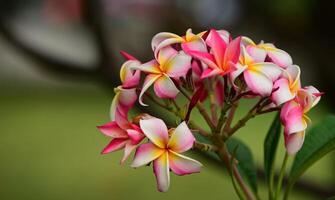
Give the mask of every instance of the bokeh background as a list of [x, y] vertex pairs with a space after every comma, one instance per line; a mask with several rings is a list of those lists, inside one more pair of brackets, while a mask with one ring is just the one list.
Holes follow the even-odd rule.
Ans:
[[[122, 152], [101, 156], [100, 151], [109, 140], [97, 131], [96, 126], [108, 121], [108, 111], [113, 95], [113, 88], [119, 83], [118, 70], [123, 61], [118, 52], [123, 49], [145, 62], [152, 57], [150, 43], [152, 36], [158, 32], [167, 31], [182, 34], [190, 27], [196, 32], [210, 28], [227, 29], [234, 35], [247, 35], [258, 41], [263, 40], [271, 42], [290, 53], [296, 63], [301, 67], [303, 84], [307, 85], [312, 84], [326, 93], [319, 106], [311, 112], [310, 116], [315, 124], [334, 111], [335, 94], [333, 87], [335, 83], [334, 59], [335, 53], [335, 39], [334, 18], [335, 1], [303, 0], [196, 0], [190, 1], [180, 0], [12, 0], [0, 0], [0, 183], [0, 199], [7, 200], [25, 199], [44, 200], [56, 200], [79, 199], [83, 200], [126, 199], [208, 199], [237, 199], [228, 177], [221, 166], [195, 153], [190, 153], [206, 165], [202, 173], [184, 177], [172, 176], [172, 183], [168, 193], [162, 194], [156, 191], [155, 180], [150, 167], [145, 167], [135, 170], [126, 165], [120, 167], [119, 160]], [[335, 194], [335, 154], [331, 153], [320, 161], [305, 174], [297, 185], [291, 199], [324, 199]], [[256, 118], [236, 135], [250, 146], [258, 166], [262, 166], [263, 152], [263, 139], [274, 115], [269, 115]], [[263, 175], [259, 172], [260, 194], [265, 200], [267, 196]], [[277, 163], [279, 168], [285, 148], [281, 145]], [[239, 113], [243, 113], [252, 102], [244, 102]]]

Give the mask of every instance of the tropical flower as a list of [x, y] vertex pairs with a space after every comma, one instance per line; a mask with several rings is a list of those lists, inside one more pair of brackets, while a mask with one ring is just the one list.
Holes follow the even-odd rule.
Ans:
[[147, 164], [153, 161], [153, 167], [156, 178], [159, 191], [164, 192], [168, 190], [170, 182], [170, 177], [169, 170], [171, 169], [176, 175], [184, 175], [199, 172], [202, 166], [202, 164], [197, 161], [180, 154], [188, 150], [193, 146], [195, 139], [185, 122], [182, 122], [177, 128], [168, 130], [165, 124], [161, 119], [155, 118], [140, 120], [140, 127], [143, 132], [150, 141], [151, 142], [143, 144], [137, 148], [133, 162], [130, 166], [135, 167], [139, 167]]
[[317, 89], [312, 86], [307, 87], [303, 88], [298, 91], [296, 97], [292, 100], [285, 103], [281, 110], [281, 120], [285, 128], [284, 131], [285, 145], [288, 153], [293, 154], [297, 153], [301, 148], [303, 144], [305, 136], [305, 131], [308, 125], [311, 121], [306, 114], [307, 112], [319, 102], [321, 94]]
[[166, 32], [162, 32], [155, 35], [152, 40], [151, 44], [152, 48], [155, 53], [156, 56], [160, 50], [165, 47], [171, 45], [180, 43], [182, 48], [185, 49], [183, 48], [191, 49], [196, 51], [207, 52], [207, 48], [205, 42], [202, 38], [205, 32], [202, 32], [198, 34], [193, 34], [191, 29], [188, 29], [185, 36], [182, 37], [173, 33]]
[[239, 61], [236, 65], [236, 70], [230, 73], [230, 78], [235, 88], [237, 87], [235, 84], [235, 79], [243, 73], [244, 80], [249, 89], [254, 93], [258, 95], [264, 96], [268, 96], [272, 93], [273, 87], [273, 82], [278, 79], [282, 72], [281, 68], [274, 64], [269, 62], [264, 62], [265, 57], [259, 56], [253, 57], [247, 52], [245, 47], [241, 44], [241, 49], [242, 49]]
[[167, 46], [160, 50], [156, 58], [155, 59], [134, 68], [140, 70], [148, 74], [145, 79], [141, 92], [139, 96], [139, 101], [141, 105], [145, 106], [147, 105], [143, 103], [142, 98], [143, 95], [152, 84], [154, 84], [154, 90], [157, 96], [161, 98], [175, 98], [179, 91], [175, 85], [171, 78], [178, 78], [186, 75], [191, 66], [191, 56], [187, 55], [182, 51], [176, 51], [173, 47]]
[[128, 122], [128, 121], [125, 116], [124, 117], [122, 113], [120, 113], [115, 116], [117, 116], [116, 121], [112, 121], [106, 124], [97, 127], [100, 131], [101, 132], [105, 135], [112, 138], [112, 139], [108, 145], [102, 150], [102, 154], [105, 154], [119, 150], [124, 148], [124, 154], [122, 159], [121, 160], [121, 165], [128, 158], [131, 153], [143, 139], [145, 137], [138, 125]]
[[114, 89], [115, 95], [112, 102], [110, 110], [111, 121], [115, 120], [116, 115], [118, 110], [126, 116], [130, 108], [132, 108], [135, 103], [137, 99], [136, 88], [139, 83], [140, 79], [140, 71], [138, 70], [133, 70], [134, 67], [141, 65], [141, 63], [133, 57], [128, 54], [124, 52], [122, 52], [122, 54], [127, 55], [129, 60], [126, 61], [122, 66], [120, 70], [120, 77], [122, 84], [122, 85], [117, 87]]
[[280, 105], [294, 98], [301, 87], [300, 78], [300, 70], [299, 66], [295, 65], [292, 65], [287, 67], [284, 71], [282, 75], [283, 77], [277, 80], [274, 84], [274, 88], [276, 88], [277, 89], [273, 92], [271, 97], [273, 102], [277, 105]]
[[202, 78], [205, 78], [217, 75], [224, 75], [234, 70], [234, 66], [238, 60], [240, 52], [240, 44], [241, 38], [239, 37], [228, 43], [225, 41], [223, 36], [216, 31], [217, 30], [211, 29], [206, 40], [207, 45], [211, 48], [211, 53], [197, 51], [188, 48], [184, 48], [185, 52], [193, 57], [198, 59], [204, 63], [209, 67], [205, 69], [202, 75]]
[[269, 43], [264, 43], [262, 40], [260, 44], [255, 44], [250, 38], [243, 36], [242, 38], [242, 42], [246, 47], [248, 53], [254, 57], [264, 57], [264, 59], [267, 55], [271, 60], [274, 63], [283, 68], [287, 68], [288, 66], [292, 65], [292, 59], [290, 55], [286, 52], [280, 49], [276, 48], [273, 44]]

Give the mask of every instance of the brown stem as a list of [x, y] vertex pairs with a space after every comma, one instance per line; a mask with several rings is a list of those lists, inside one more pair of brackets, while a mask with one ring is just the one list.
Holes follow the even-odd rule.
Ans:
[[[215, 129], [215, 124], [214, 126], [213, 122], [207, 112], [205, 108], [201, 102], [197, 102], [196, 106], [198, 110], [208, 125], [213, 132]], [[178, 88], [181, 93], [190, 101], [191, 101], [191, 98], [183, 88], [180, 87]]]
[[194, 148], [198, 149], [198, 150], [206, 152], [211, 151], [216, 152], [218, 150], [217, 147], [209, 144], [203, 143], [196, 141], [194, 144]]
[[[235, 164], [231, 165], [230, 158], [231, 157], [227, 148], [226, 144], [222, 142], [221, 141], [218, 145], [220, 146], [217, 153], [220, 158], [225, 164], [231, 176], [234, 176], [238, 183], [245, 195], [248, 200], [254, 200], [255, 198], [253, 194], [250, 189], [244, 181], [238, 170], [236, 165]], [[232, 172], [234, 173], [231, 173]]]
[[236, 110], [238, 106], [238, 102], [234, 103], [233, 103], [228, 115], [227, 119], [225, 123], [225, 125], [223, 129], [223, 132], [228, 132], [230, 129], [231, 124], [233, 120]]

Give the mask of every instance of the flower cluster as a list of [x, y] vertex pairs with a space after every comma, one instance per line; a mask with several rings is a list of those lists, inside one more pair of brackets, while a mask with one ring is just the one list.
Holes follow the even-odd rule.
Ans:
[[[123, 84], [116, 88], [110, 112], [112, 121], [104, 125], [98, 127], [103, 134], [112, 138], [111, 142], [105, 148], [102, 153], [109, 153], [117, 150], [124, 149], [124, 155], [121, 161], [122, 164], [136, 148], [136, 152], [131, 166], [135, 168], [146, 165], [152, 162], [159, 191], [166, 191], [169, 186], [170, 178], [169, 174], [170, 168], [177, 176], [199, 172], [202, 166], [199, 162], [180, 154], [190, 149], [197, 143], [189, 127], [205, 136], [218, 135], [223, 137], [209, 137], [214, 142], [218, 138], [227, 139], [249, 119], [257, 115], [274, 111], [280, 111], [281, 121], [284, 126], [285, 146], [289, 154], [295, 154], [301, 147], [304, 140], [305, 130], [310, 120], [305, 114], [320, 101], [321, 93], [312, 86], [302, 87], [300, 81], [300, 67], [294, 64], [289, 54], [270, 43], [255, 43], [250, 38], [243, 36], [233, 38], [231, 34], [224, 30], [210, 30], [195, 34], [189, 29], [184, 36], [166, 32], [159, 33], [152, 38], [153, 59], [143, 63], [125, 52], [120, 53], [128, 60], [121, 66], [120, 77]], [[177, 116], [182, 122], [175, 128], [168, 128], [162, 120], [147, 114], [141, 114], [130, 120], [128, 115], [130, 110], [138, 100], [140, 105], [145, 106], [148, 100], [166, 109]], [[243, 98], [259, 98], [260, 100], [247, 116], [231, 127], [232, 120], [238, 101]], [[190, 113], [196, 106], [210, 128], [211, 134], [190, 120]], [[186, 106], [179, 106], [176, 100], [180, 93], [187, 101]], [[204, 101], [209, 101], [211, 114], [207, 113]], [[155, 96], [151, 95], [150, 90], [152, 86]], [[225, 113], [230, 110], [228, 117]], [[141, 76], [145, 77], [142, 82]], [[195, 146], [201, 147], [200, 143]]]

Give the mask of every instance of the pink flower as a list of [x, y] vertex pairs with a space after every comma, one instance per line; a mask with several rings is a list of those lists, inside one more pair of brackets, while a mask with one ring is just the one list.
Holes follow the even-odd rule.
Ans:
[[105, 135], [112, 138], [111, 142], [103, 149], [102, 154], [105, 154], [119, 150], [124, 148], [124, 154], [122, 160], [121, 158], [121, 163], [122, 165], [127, 158], [128, 158], [131, 153], [143, 139], [145, 137], [140, 128], [136, 125], [129, 122], [123, 114], [119, 113], [116, 121], [113, 121], [98, 127], [99, 130]]
[[170, 177], [169, 170], [171, 169], [176, 175], [183, 175], [200, 172], [202, 164], [197, 161], [180, 154], [188, 150], [193, 146], [195, 139], [185, 122], [181, 123], [177, 128], [168, 130], [165, 124], [161, 119], [153, 118], [150, 119], [140, 120], [140, 126], [143, 132], [151, 142], [143, 144], [136, 150], [134, 161], [131, 165], [133, 167], [139, 167], [147, 164], [153, 161], [153, 167], [156, 178], [159, 191], [164, 192], [168, 190], [170, 182]]
[[157, 96], [161, 98], [175, 98], [179, 91], [175, 85], [171, 78], [178, 78], [186, 75], [187, 71], [191, 68], [191, 57], [187, 55], [182, 51], [177, 52], [176, 50], [169, 46], [160, 49], [156, 59], [152, 60], [137, 67], [136, 68], [148, 74], [145, 79], [142, 90], [139, 96], [139, 101], [141, 105], [145, 106], [147, 105], [143, 103], [142, 98], [143, 95], [152, 84], [154, 84], [154, 90]]
[[157, 55], [159, 51], [163, 48], [171, 45], [180, 43], [182, 48], [184, 49], [185, 48], [203, 52], [207, 52], [207, 48], [205, 43], [201, 36], [203, 36], [205, 32], [202, 32], [198, 34], [193, 34], [191, 29], [188, 29], [185, 36], [182, 37], [175, 34], [174, 33], [164, 32], [159, 33], [154, 36], [151, 43], [152, 48], [155, 53], [155, 55]]
[[[136, 88], [139, 83], [140, 79], [140, 71], [138, 70], [133, 70], [133, 68], [142, 64], [139, 61], [127, 54], [128, 55], [130, 60], [126, 61], [122, 66], [120, 70], [120, 77], [122, 84], [122, 85], [114, 89], [115, 93], [111, 106], [110, 111], [111, 121], [115, 120], [115, 116], [118, 112], [117, 113], [117, 109], [120, 109], [118, 110], [126, 116], [131, 107], [132, 108], [135, 103], [137, 99]], [[125, 54], [127, 53], [122, 53]]]
[[240, 49], [242, 49], [239, 61], [236, 65], [236, 70], [230, 73], [230, 78], [235, 88], [238, 88], [235, 84], [235, 79], [243, 73], [244, 79], [248, 87], [253, 93], [258, 94], [262, 96], [269, 96], [273, 89], [273, 82], [277, 80], [282, 73], [282, 69], [276, 65], [272, 63], [268, 62], [264, 62], [265, 57], [259, 56], [254, 57], [249, 54], [246, 49], [242, 44]]
[[307, 87], [303, 88], [298, 91], [296, 97], [292, 100], [285, 103], [281, 110], [281, 120], [285, 128], [284, 131], [285, 145], [288, 153], [293, 154], [297, 153], [301, 148], [303, 144], [305, 135], [305, 131], [309, 122], [312, 121], [307, 117], [306, 113], [319, 102], [321, 94], [317, 89], [312, 86]]
[[282, 68], [286, 68], [291, 65], [292, 65], [292, 59], [290, 55], [286, 52], [280, 49], [276, 48], [273, 44], [269, 43], [264, 43], [263, 40], [260, 44], [255, 44], [250, 38], [246, 37], [242, 37], [242, 42], [246, 47], [248, 53], [254, 57], [265, 58], [267, 55], [271, 60], [273, 62]]
[[211, 53], [196, 51], [188, 48], [184, 48], [184, 51], [188, 54], [208, 65], [208, 68], [204, 70], [203, 75], [202, 73], [202, 78], [205, 78], [217, 75], [224, 75], [230, 72], [234, 69], [234, 66], [238, 60], [240, 52], [240, 44], [241, 38], [239, 37], [232, 41], [226, 44], [225, 37], [221, 31], [221, 35], [217, 30], [211, 29], [206, 40], [207, 45], [211, 48]]
[[280, 105], [294, 98], [301, 87], [300, 78], [300, 70], [299, 66], [295, 65], [291, 65], [286, 68], [283, 73], [283, 77], [277, 80], [274, 84], [274, 88], [277, 90], [273, 92], [271, 97], [273, 102], [277, 105]]

